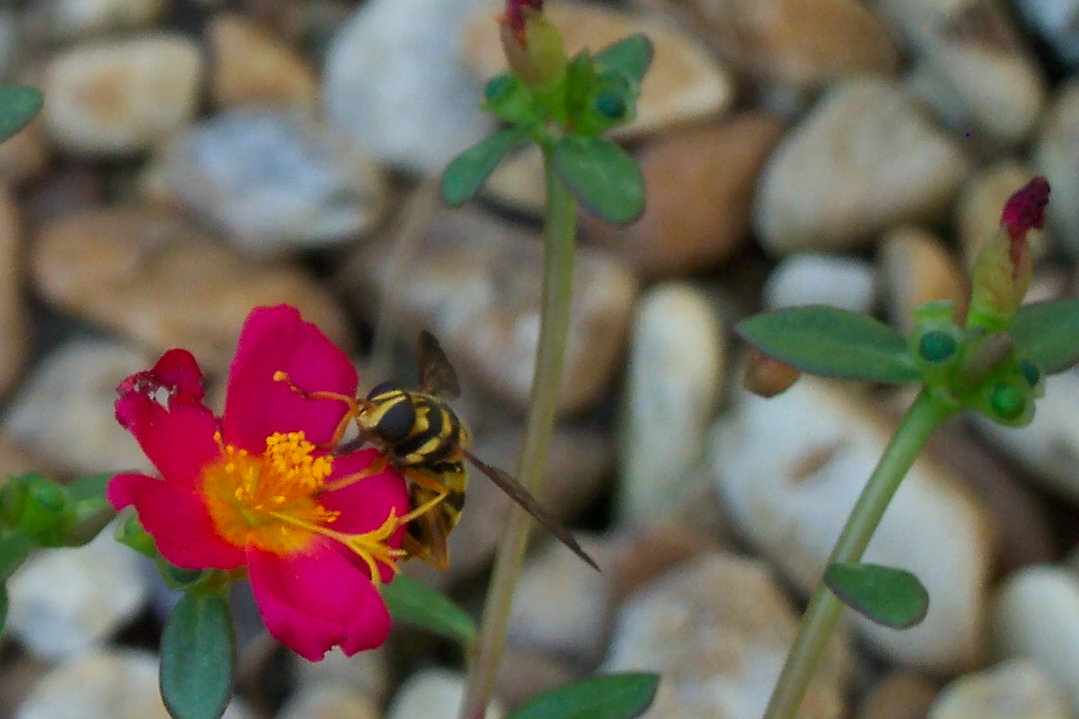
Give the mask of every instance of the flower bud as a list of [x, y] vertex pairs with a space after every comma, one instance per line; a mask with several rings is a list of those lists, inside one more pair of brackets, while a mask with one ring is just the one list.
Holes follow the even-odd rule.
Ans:
[[758, 350], [754, 350], [750, 358], [743, 377], [743, 386], [747, 391], [765, 398], [771, 398], [789, 389], [801, 376], [801, 372], [796, 368], [772, 357]]
[[500, 36], [508, 65], [523, 82], [533, 88], [547, 88], [561, 80], [565, 74], [566, 62], [561, 35], [540, 11], [527, 2], [510, 2], [508, 7], [514, 7], [501, 18]]

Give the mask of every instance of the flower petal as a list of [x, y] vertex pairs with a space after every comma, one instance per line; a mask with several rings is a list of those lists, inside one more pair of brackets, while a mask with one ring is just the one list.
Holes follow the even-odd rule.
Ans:
[[344, 353], [331, 342], [314, 324], [304, 322], [295, 308], [285, 305], [257, 307], [249, 315], [240, 334], [238, 349], [230, 369], [224, 420], [224, 434], [226, 442], [254, 453], [262, 453], [266, 438], [275, 432], [304, 431], [307, 439], [315, 444], [326, 444], [348, 409], [345, 402], [331, 399], [305, 399], [283, 382], [273, 380], [277, 371], [285, 372], [296, 386], [308, 392], [321, 391], [335, 392], [351, 398], [355, 396], [358, 381], [356, 371]]
[[243, 548], [226, 543], [215, 532], [204, 503], [194, 494], [165, 481], [137, 473], [118, 474], [107, 484], [107, 500], [118, 510], [133, 504], [145, 530], [153, 537], [162, 556], [175, 566], [185, 569], [202, 569], [209, 568], [229, 570], [241, 566], [245, 560]]
[[362, 650], [375, 648], [384, 643], [390, 628], [390, 617], [381, 595], [367, 576], [352, 565], [328, 543], [320, 539], [313, 539], [311, 551], [285, 557], [254, 549], [248, 550], [249, 576], [254, 595], [267, 628], [272, 636], [308, 660], [319, 662], [327, 651], [337, 645], [348, 657]]
[[[135, 437], [143, 451], [167, 481], [188, 488], [195, 487], [202, 467], [220, 454], [220, 449], [214, 437], [218, 427], [217, 421], [208, 408], [197, 402], [174, 401], [180, 396], [179, 392], [170, 399], [168, 409], [160, 404], [155, 396], [158, 389], [170, 389], [164, 385], [137, 380], [135, 374], [118, 387], [121, 395], [115, 404], [116, 419]], [[145, 381], [147, 373], [140, 373]]]

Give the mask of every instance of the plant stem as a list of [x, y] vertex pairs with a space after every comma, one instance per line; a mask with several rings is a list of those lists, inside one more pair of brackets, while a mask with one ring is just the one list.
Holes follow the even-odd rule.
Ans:
[[[859, 562], [875, 532], [892, 497], [931, 434], [944, 419], [955, 412], [953, 404], [923, 389], [904, 417], [857, 501], [826, 564]], [[815, 591], [803, 617], [799, 630], [765, 712], [764, 719], [791, 719], [795, 716], [843, 606], [839, 599], [822, 582]]]
[[[547, 206], [544, 231], [545, 247], [540, 329], [536, 363], [523, 443], [519, 457], [516, 477], [535, 496], [539, 496], [560, 393], [565, 341], [569, 320], [575, 236], [575, 200], [556, 175], [545, 147]], [[514, 506], [498, 549], [460, 717], [464, 719], [482, 719], [493, 692], [496, 675], [504, 643], [512, 602], [526, 547], [531, 520], [523, 510]]]

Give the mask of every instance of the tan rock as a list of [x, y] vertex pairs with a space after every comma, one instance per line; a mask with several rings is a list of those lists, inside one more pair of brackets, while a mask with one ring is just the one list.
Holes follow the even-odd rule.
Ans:
[[898, 226], [885, 233], [880, 242], [880, 269], [884, 279], [885, 297], [892, 325], [906, 335], [914, 328], [913, 312], [932, 300], [951, 300], [955, 309], [954, 316], [958, 321], [965, 317], [968, 293], [966, 276], [956, 260], [940, 240], [927, 230], [912, 226]]
[[[992, 165], [978, 170], [968, 180], [957, 202], [955, 214], [958, 237], [965, 268], [972, 268], [978, 252], [983, 244], [995, 236], [999, 230], [1001, 213], [1007, 200], [1017, 191], [1027, 184], [1036, 172], [1012, 159], [1007, 159]], [[1026, 236], [1035, 261], [1045, 257], [1049, 249], [1048, 241], [1045, 230], [1032, 229]], [[1050, 208], [1058, 203], [1057, 189], [1054, 185]]]
[[925, 719], [926, 712], [937, 694], [936, 686], [923, 676], [907, 671], [900, 670], [887, 675], [875, 682], [868, 690], [860, 705], [856, 715], [857, 719]]
[[556, 656], [535, 651], [508, 647], [504, 650], [499, 664], [494, 693], [504, 702], [508, 709], [512, 710], [543, 693], [582, 678], [580, 671], [569, 661]]
[[0, 144], [0, 183], [15, 186], [36, 178], [44, 171], [49, 157], [42, 131], [42, 122], [39, 116], [22, 130]]
[[[465, 675], [442, 669], [423, 669], [413, 674], [401, 684], [385, 713], [385, 719], [452, 719], [456, 717], [464, 695]], [[493, 698], [486, 709], [485, 714], [486, 719], [502, 719], [505, 713], [498, 698]]]
[[336, 647], [330, 650], [320, 662], [307, 661], [294, 654], [290, 654], [291, 670], [296, 677], [299, 693], [310, 690], [318, 696], [317, 687], [340, 688], [349, 695], [367, 697], [380, 706], [388, 699], [392, 686], [388, 647], [384, 646], [377, 649], [361, 652], [348, 658]]
[[1072, 257], [1079, 256], [1079, 172], [1071, 159], [1079, 154], [1079, 78], [1071, 78], [1059, 87], [1044, 119], [1033, 155], [1033, 163], [1036, 170], [1047, 177], [1052, 190], [1052, 199], [1047, 208], [1048, 230], [1052, 238], [1069, 252]]
[[841, 82], [831, 87], [797, 128], [788, 133], [766, 165], [758, 186], [753, 225], [766, 251], [783, 256], [799, 250], [847, 250], [869, 243], [876, 233], [896, 223], [942, 220], [969, 171], [969, 164], [953, 141], [936, 130], [894, 84], [878, 79], [866, 78]]
[[[646, 33], [655, 47], [653, 63], [642, 84], [637, 119], [616, 131], [616, 135], [625, 137], [654, 132], [678, 123], [715, 116], [727, 108], [733, 100], [733, 84], [726, 71], [715, 62], [706, 50], [685, 34], [658, 20], [624, 13], [589, 4], [565, 2], [547, 2], [543, 12], [562, 34], [567, 56], [572, 56], [587, 46], [595, 54], [612, 43], [637, 33]], [[483, 81], [504, 71], [506, 66], [498, 34], [494, 4], [472, 13], [462, 32], [463, 59], [472, 73]]]
[[298, 54], [280, 40], [243, 16], [226, 12], [214, 15], [206, 30], [210, 46], [212, 62], [209, 81], [211, 98], [218, 108], [230, 108], [245, 104], [260, 104], [315, 109], [319, 93], [318, 82], [314, 69]]
[[95, 323], [124, 334], [156, 353], [179, 346], [189, 349], [207, 371], [222, 371], [231, 359], [242, 322], [252, 307], [283, 302], [297, 306], [306, 319], [315, 323], [336, 343], [348, 350], [350, 338], [343, 313], [317, 281], [290, 265], [261, 263], [245, 258], [172, 213], [131, 206], [93, 209], [53, 221], [44, 226], [33, 244], [30, 261], [36, 290], [46, 301]]
[[659, 138], [639, 153], [638, 161], [644, 177], [647, 196], [645, 215], [630, 225], [621, 228], [582, 212], [581, 223], [584, 236], [625, 258], [645, 276], [682, 275], [715, 267], [731, 258], [749, 239], [753, 193], [762, 167], [783, 133], [785, 126], [779, 119], [759, 112], [749, 112], [730, 119], [717, 126]]
[[522, 150], [503, 159], [490, 176], [484, 186], [483, 194], [497, 202], [536, 217], [542, 217], [545, 211], [545, 174], [541, 150], [537, 146], [531, 145]]
[[23, 240], [20, 213], [14, 198], [6, 188], [0, 188], [0, 395], [9, 394], [27, 362], [30, 349], [30, 332], [25, 301], [25, 264], [23, 260]]
[[375, 702], [369, 697], [346, 687], [330, 685], [316, 685], [292, 694], [286, 703], [275, 716], [279, 719], [307, 719], [311, 717], [322, 719], [381, 719], [381, 715]]
[[123, 156], [148, 149], [150, 145], [186, 124], [194, 116], [202, 61], [198, 46], [187, 37], [155, 32], [127, 39], [80, 44], [54, 56], [44, 69], [42, 88], [47, 98], [42, 115], [50, 140], [61, 150], [74, 154], [101, 157]]
[[944, 687], [926, 715], [926, 719], [1067, 719], [1071, 716], [1062, 692], [1045, 671], [1030, 659], [1017, 659], [998, 664], [987, 669], [957, 678]]

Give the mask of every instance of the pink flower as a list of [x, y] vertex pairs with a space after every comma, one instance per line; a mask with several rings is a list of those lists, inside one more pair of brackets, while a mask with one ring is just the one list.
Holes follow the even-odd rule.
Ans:
[[153, 536], [163, 557], [181, 569], [246, 570], [265, 625], [273, 636], [308, 660], [318, 660], [335, 645], [348, 655], [383, 644], [391, 621], [377, 585], [393, 578], [404, 529], [396, 519], [409, 511], [405, 480], [372, 449], [332, 457], [325, 448], [349, 408], [342, 400], [304, 398], [273, 376], [283, 370], [302, 388], [356, 396], [358, 376], [345, 355], [291, 306], [257, 307], [246, 319], [229, 375], [224, 416], [218, 419], [203, 403], [202, 375], [192, 355], [183, 349], [169, 350], [152, 369], [128, 377], [118, 388], [116, 419], [134, 435], [162, 478], [133, 473], [116, 475], [108, 486], [108, 499], [117, 510], [133, 504], [146, 531]]

